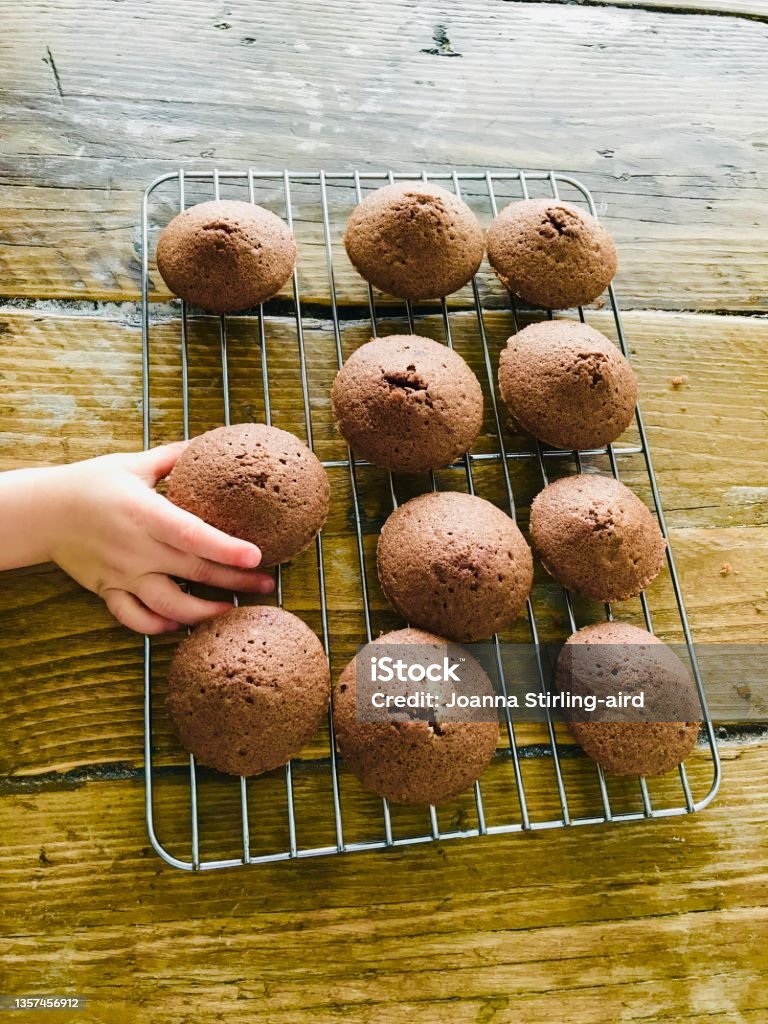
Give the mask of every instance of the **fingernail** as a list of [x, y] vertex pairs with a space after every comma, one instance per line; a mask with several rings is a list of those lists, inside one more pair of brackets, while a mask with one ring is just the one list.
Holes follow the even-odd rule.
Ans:
[[256, 545], [251, 545], [250, 550], [246, 551], [241, 557], [241, 564], [243, 568], [255, 568], [260, 565], [262, 557], [261, 551]]
[[269, 577], [263, 581], [261, 589], [263, 594], [268, 594], [273, 592], [275, 588], [275, 582], [273, 578]]

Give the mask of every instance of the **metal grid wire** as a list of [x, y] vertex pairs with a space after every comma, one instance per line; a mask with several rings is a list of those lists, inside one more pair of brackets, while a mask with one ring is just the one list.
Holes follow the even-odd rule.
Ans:
[[[252, 856], [248, 789], [260, 780], [239, 779], [241, 856], [212, 859], [202, 858], [198, 804], [199, 770], [191, 754], [188, 767], [190, 834], [189, 860], [174, 855], [161, 843], [156, 831], [156, 771], [153, 758], [152, 639], [145, 636], [144, 651], [146, 817], [150, 839], [157, 853], [168, 863], [182, 869], [203, 870], [347, 852], [393, 848], [427, 841], [689, 814], [706, 806], [714, 797], [720, 783], [720, 763], [672, 551], [667, 544], [668, 569], [681, 626], [701, 704], [704, 736], [711, 762], [712, 780], [706, 795], [695, 801], [684, 764], [679, 767], [679, 799], [655, 805], [644, 777], [638, 780], [641, 808], [620, 812], [613, 808], [602, 769], [594, 764], [600, 804], [597, 814], [572, 814], [553, 719], [546, 710], [547, 744], [541, 755], [551, 758], [559, 815], [537, 818], [530, 812], [516, 723], [509, 709], [505, 709], [506, 752], [512, 764], [515, 789], [510, 789], [510, 807], [516, 803], [520, 813], [499, 824], [487, 824], [481, 781], [473, 786], [477, 825], [441, 830], [435, 807], [428, 807], [426, 828], [417, 834], [397, 835], [388, 801], [382, 800], [379, 821], [371, 821], [372, 838], [352, 841], [345, 837], [340, 765], [329, 710], [329, 751], [325, 764], [332, 797], [334, 843], [304, 846], [298, 843], [292, 763], [284, 767], [288, 841], [284, 848]], [[294, 228], [293, 185], [312, 189], [321, 222], [327, 267], [328, 313], [332, 322], [337, 368], [343, 364], [342, 334], [344, 323], [337, 298], [330, 189], [349, 191], [348, 211], [363, 198], [363, 188], [417, 178], [441, 183], [462, 197], [462, 187], [473, 190], [473, 203], [481, 196], [491, 217], [497, 215], [499, 184], [517, 189], [516, 198], [529, 199], [529, 182], [541, 183], [556, 200], [564, 186], [577, 194], [595, 217], [597, 213], [591, 193], [577, 179], [553, 172], [501, 172], [443, 173], [243, 171], [179, 171], [160, 176], [145, 191], [142, 206], [143, 421], [145, 448], [151, 445], [150, 357], [153, 322], [149, 275], [150, 205], [160, 186], [175, 185], [176, 211], [185, 209], [189, 181], [208, 190], [207, 198], [221, 198], [223, 185], [246, 189], [251, 202], [256, 202], [256, 186], [273, 185], [283, 191], [284, 209], [274, 209]], [[635, 416], [640, 445], [612, 445], [582, 453], [550, 450], [537, 441], [530, 451], [510, 451], [505, 443], [483, 305], [477, 281], [472, 281], [471, 290], [497, 448], [494, 452], [468, 454], [451, 469], [462, 469], [468, 493], [475, 494], [475, 468], [490, 461], [500, 465], [509, 514], [517, 517], [510, 467], [515, 460], [530, 460], [538, 468], [543, 486], [549, 482], [548, 462], [570, 458], [576, 472], [583, 472], [585, 456], [606, 456], [615, 479], [620, 479], [619, 462], [625, 456], [642, 456], [659, 524], [666, 539], [667, 531], [640, 409]], [[348, 449], [346, 459], [322, 462], [327, 469], [347, 470], [351, 487], [352, 517], [360, 577], [364, 631], [359, 643], [373, 639], [358, 469], [366, 464]], [[293, 307], [306, 437], [310, 449], [314, 441], [299, 271], [293, 270]], [[179, 338], [183, 437], [190, 437], [190, 404], [187, 305], [182, 301]], [[272, 423], [265, 312], [262, 306], [249, 317], [259, 349], [265, 422]], [[319, 610], [326, 655], [332, 654], [322, 532], [316, 539]], [[230, 401], [227, 317], [219, 317], [219, 329], [224, 425], [230, 424]], [[533, 602], [527, 599], [527, 617], [541, 691], [548, 692]], [[614, 287], [610, 284], [608, 294], [618, 342], [625, 356], [630, 356]], [[444, 298], [429, 311], [441, 316], [447, 345], [453, 348], [452, 311]], [[377, 337], [380, 317], [373, 288], [367, 286], [371, 334]], [[500, 690], [507, 696], [499, 637], [492, 638]], [[562, 591], [571, 633], [577, 626], [571, 594]], [[639, 596], [647, 630], [654, 631], [646, 593]], [[409, 331], [415, 334], [417, 319], [411, 302], [404, 303]], [[276, 574], [276, 601], [283, 606], [283, 581], [279, 565]], [[514, 331], [518, 331], [518, 308], [510, 295], [509, 310]], [[388, 475], [392, 506], [398, 505], [394, 478]], [[429, 475], [434, 491], [438, 486], [434, 472]], [[613, 619], [611, 606], [606, 604], [606, 619]]]

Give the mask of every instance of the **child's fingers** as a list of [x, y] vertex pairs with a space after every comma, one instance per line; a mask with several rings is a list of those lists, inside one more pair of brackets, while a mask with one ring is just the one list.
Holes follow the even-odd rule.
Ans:
[[111, 588], [103, 592], [103, 598], [108, 609], [115, 618], [122, 624], [140, 633], [153, 635], [161, 633], [174, 631], [180, 628], [179, 622], [162, 616], [149, 609], [144, 605], [132, 594], [126, 591]]
[[229, 603], [205, 600], [184, 592], [169, 577], [159, 573], [151, 573], [140, 578], [136, 594], [148, 608], [164, 619], [171, 619], [192, 626], [216, 615], [231, 610], [233, 606]]
[[170, 558], [162, 567], [170, 575], [229, 591], [260, 594], [268, 594], [273, 592], [275, 586], [273, 577], [265, 571], [247, 570], [237, 569], [207, 560], [169, 549]]
[[147, 529], [153, 538], [186, 553], [221, 564], [246, 568], [256, 568], [261, 562], [261, 553], [257, 545], [231, 536], [206, 523], [192, 514], [176, 506], [158, 494], [153, 494], [148, 512]]
[[149, 484], [153, 486], [170, 472], [189, 443], [188, 441], [178, 441], [134, 454], [132, 458], [134, 469], [138, 476]]

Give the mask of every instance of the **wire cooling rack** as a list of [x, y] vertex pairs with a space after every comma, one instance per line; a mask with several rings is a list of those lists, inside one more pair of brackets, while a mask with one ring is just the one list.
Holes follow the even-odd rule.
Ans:
[[[486, 272], [455, 297], [428, 303], [395, 303], [354, 277], [340, 241], [347, 215], [369, 190], [394, 181], [421, 179], [439, 182], [465, 199], [485, 224], [510, 200], [544, 195], [576, 202], [598, 216], [591, 194], [577, 179], [553, 172], [494, 171], [433, 173], [181, 170], [158, 177], [145, 191], [142, 206], [143, 411], [144, 447], [174, 438], [155, 435], [166, 405], [177, 407], [176, 436], [189, 437], [195, 402], [218, 403], [218, 423], [231, 423], [231, 340], [234, 332], [246, 347], [251, 414], [273, 423], [276, 355], [283, 358], [289, 324], [296, 373], [280, 372], [280, 388], [295, 387], [295, 405], [308, 444], [316, 450], [345, 503], [339, 542], [349, 539], [359, 578], [348, 596], [328, 580], [338, 556], [321, 532], [304, 568], [316, 586], [316, 625], [336, 673], [358, 645], [377, 635], [376, 582], [371, 550], [382, 517], [398, 504], [401, 481], [344, 452], [318, 441], [317, 417], [327, 415], [328, 381], [318, 389], [315, 370], [334, 373], [343, 363], [347, 331], [355, 329], [359, 341], [383, 333], [437, 333], [452, 347], [460, 333], [466, 356], [479, 371], [490, 416], [486, 449], [473, 451], [451, 468], [424, 478], [424, 489], [448, 486], [482, 494], [488, 470], [496, 474], [494, 497], [515, 518], [520, 505], [517, 472], [536, 475], [534, 494], [556, 473], [601, 469], [619, 479], [625, 467], [656, 512], [664, 537], [667, 531], [640, 409], [631, 440], [580, 453], [554, 451], [530, 439], [512, 440], [497, 391], [490, 333], [506, 338], [527, 316]], [[275, 772], [252, 779], [230, 779], [201, 768], [174, 743], [164, 704], [165, 673], [172, 648], [167, 641], [144, 638], [146, 819], [151, 843], [163, 860], [180, 869], [204, 870], [348, 852], [394, 848], [430, 841], [688, 814], [707, 806], [720, 786], [720, 764], [672, 551], [668, 546], [665, 585], [671, 593], [665, 609], [674, 608], [700, 698], [704, 725], [698, 749], [676, 777], [614, 780], [576, 750], [561, 725], [548, 716], [538, 735], [505, 711], [504, 740], [491, 767], [466, 798], [447, 808], [401, 809], [362, 792], [336, 752], [331, 715], [321, 745]], [[299, 234], [299, 261], [292, 280], [292, 294], [238, 317], [211, 317], [177, 302], [171, 308], [151, 300], [156, 236], [171, 217], [193, 203], [215, 198], [239, 198], [269, 206]], [[552, 618], [546, 606], [560, 602], [562, 638], [585, 623], [580, 604], [550, 581], [527, 602], [527, 640], [534, 648], [541, 691], [549, 688], [540, 652], [540, 621]], [[625, 355], [629, 353], [616, 295], [610, 285], [607, 311], [587, 311], [604, 333], [611, 331]], [[358, 609], [357, 625], [345, 627], [343, 658], [339, 659], [330, 605], [340, 604]], [[206, 353], [218, 363], [196, 374], [190, 369], [191, 335], [206, 331]], [[621, 610], [653, 631], [651, 600], [644, 592], [637, 608]], [[378, 523], [366, 512], [367, 490], [361, 477], [376, 473]], [[500, 637], [493, 637], [498, 688], [506, 694]], [[278, 567], [276, 601], [282, 606], [292, 587]], [[303, 230], [313, 263], [305, 276]], [[328, 346], [307, 343], [308, 333], [329, 339]], [[615, 609], [606, 604], [599, 614], [612, 619]], [[163, 395], [155, 396], [155, 380], [162, 382]], [[585, 323], [585, 310], [574, 312]]]

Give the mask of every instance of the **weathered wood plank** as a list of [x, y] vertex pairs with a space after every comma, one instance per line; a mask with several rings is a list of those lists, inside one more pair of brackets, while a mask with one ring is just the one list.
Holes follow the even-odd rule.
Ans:
[[[768, 338], [768, 325], [764, 319], [629, 312], [624, 317], [664, 503], [672, 526], [765, 524], [768, 493], [763, 451], [768, 438], [768, 376], [759, 355]], [[106, 309], [108, 319], [5, 310], [0, 317], [0, 371], [3, 381], [3, 430], [0, 434], [0, 468], [61, 462], [140, 446], [141, 343], [136, 323], [125, 323], [137, 310]], [[346, 452], [331, 422], [328, 394], [336, 363], [330, 324], [310, 321], [305, 334], [316, 447], [323, 458], [342, 459]], [[267, 338], [275, 423], [304, 435], [303, 408], [296, 372], [299, 365], [293, 319], [268, 319]], [[155, 443], [179, 437], [181, 402], [177, 323], [169, 320], [153, 330], [152, 396]], [[197, 432], [219, 424], [222, 416], [217, 322], [203, 319], [193, 323], [190, 334], [192, 431]], [[252, 320], [231, 320], [229, 353], [234, 421], [263, 417], [256, 325]], [[476, 318], [471, 314], [452, 315], [452, 328], [457, 348], [468, 358], [486, 390], [487, 417], [477, 450], [490, 452], [495, 441], [485, 369], [479, 352]], [[484, 316], [494, 362], [512, 327], [509, 314], [495, 311]], [[368, 323], [354, 322], [343, 328], [346, 353], [369, 336]], [[417, 330], [443, 341], [442, 321], [434, 316], [419, 318]], [[612, 319], [606, 312], [593, 312], [589, 322], [613, 337]], [[628, 464], [629, 482], [640, 482], [644, 470], [633, 461]], [[529, 443], [514, 433], [507, 439], [511, 450], [521, 450]], [[402, 320], [382, 323], [384, 333], [405, 329]], [[539, 483], [522, 475], [521, 492]]]
[[[49, 565], [3, 575], [0, 614], [5, 656], [0, 681], [0, 883], [4, 992], [84, 992], [97, 1022], [319, 1021], [558, 1021], [564, 1024], [763, 1022], [768, 1014], [764, 983], [766, 928], [765, 742], [724, 745], [725, 785], [714, 806], [689, 819], [534, 834], [189, 877], [164, 867], [145, 841], [141, 760], [141, 647], [138, 638], [112, 625], [100, 602]], [[627, 0], [603, 7], [483, 1], [470, 5], [404, 0], [385, 5], [278, 1], [266, 13], [243, 0], [220, 6], [89, 1], [69, 6], [43, 0], [8, 18], [0, 43], [3, 130], [1, 294], [30, 298], [136, 298], [138, 285], [138, 198], [149, 178], [178, 166], [381, 167], [560, 166], [589, 184], [621, 246], [620, 296], [632, 307], [758, 311], [768, 307], [765, 196], [765, 7], [761, 0]], [[660, 480], [697, 640], [765, 639], [766, 498], [764, 320], [639, 313], [626, 317]], [[0, 319], [0, 468], [58, 462], [139, 446], [140, 360], [135, 309], [98, 309], [86, 317], [33, 309]], [[336, 664], [352, 650], [361, 630], [355, 550], [347, 538], [349, 497], [342, 469], [328, 531], [330, 612]], [[163, 841], [188, 849], [188, 793], [167, 728], [159, 725], [157, 819]], [[327, 323], [316, 323], [307, 334], [316, 441], [326, 459], [342, 450], [327, 413], [334, 350]], [[170, 321], [155, 335], [153, 429], [157, 442], [179, 435], [175, 323]], [[296, 390], [296, 340], [289, 320], [269, 319], [276, 422], [301, 431], [301, 402]], [[299, 840], [333, 841], [327, 777], [309, 763], [295, 771]], [[194, 430], [221, 421], [214, 332], [198, 324], [193, 340]], [[264, 414], [251, 324], [231, 330], [233, 409], [242, 420]], [[204, 853], [238, 847], [238, 808], [220, 782], [206, 777], [200, 786]], [[328, 298], [322, 238], [307, 195], [296, 189], [304, 297], [325, 305]], [[287, 838], [282, 780], [275, 776], [249, 786], [254, 853]], [[287, 603], [318, 629], [316, 566], [311, 552], [286, 570]], [[536, 815], [559, 815], [549, 757], [523, 759], [524, 780]], [[597, 798], [581, 758], [565, 757], [562, 768], [576, 814]], [[369, 561], [385, 505], [375, 471], [364, 481], [363, 512]], [[372, 802], [343, 777], [346, 835], [363, 838]], [[545, 636], [563, 634], [559, 592], [539, 576], [535, 595]], [[485, 781], [491, 817], [509, 793], [509, 762], [497, 758]], [[676, 637], [668, 580], [652, 593], [656, 628]], [[363, 303], [366, 294], [345, 264], [335, 239], [342, 302]], [[536, 476], [513, 464], [523, 526]], [[456, 341], [479, 369], [472, 318], [458, 318]], [[440, 814], [443, 828], [472, 821], [472, 801], [463, 798]], [[636, 788], [609, 781], [616, 806], [639, 806]], [[499, 474], [491, 466], [477, 474], [483, 494], [501, 497]], [[494, 356], [509, 327], [501, 313], [488, 316]], [[705, 752], [690, 762], [695, 791], [708, 780]], [[374, 585], [376, 626], [395, 622]], [[365, 325], [344, 326], [346, 349], [364, 340]], [[423, 828], [412, 813], [395, 812], [397, 829]], [[160, 676], [174, 641], [161, 641], [155, 661]], [[663, 801], [675, 779], [652, 783], [652, 796]], [[638, 486], [643, 468], [629, 459], [626, 480]], [[426, 319], [419, 328], [440, 338], [439, 324]], [[482, 289], [492, 303], [502, 301], [483, 276]], [[488, 419], [478, 450], [493, 443]]]
[[[662, 11], [527, 3], [440, 6], [431, 2], [372, 5], [351, 21], [348, 4], [326, 4], [318, 20], [315, 4], [283, 1], [257, 21], [245, 0], [229, 3], [225, 17], [199, 1], [185, 5], [183, 37], [176, 32], [176, 11], [147, 3], [118, 7], [101, 0], [55, 12], [43, 5], [30, 19], [12, 19], [5, 41], [5, 121], [3, 294], [39, 297], [133, 298], [138, 287], [137, 230], [138, 193], [155, 175], [178, 166], [336, 167], [461, 168], [552, 165], [577, 174], [593, 189], [621, 248], [620, 287], [627, 306], [743, 310], [766, 308], [765, 133], [761, 127], [767, 96], [763, 68], [768, 25], [742, 18], [674, 16]], [[322, 246], [306, 225], [301, 267], [311, 299], [325, 293]], [[358, 282], [348, 273], [340, 275], [341, 297], [349, 302]], [[462, 56], [444, 60], [446, 46]], [[122, 40], [118, 61], [111, 41]]]
[[[767, 539], [755, 526], [766, 521], [764, 374], [754, 357], [765, 336], [766, 324], [758, 319], [639, 313], [627, 316], [660, 482], [697, 641], [757, 642], [765, 638]], [[0, 774], [71, 770], [81, 765], [141, 763], [141, 642], [114, 624], [100, 602], [51, 566], [6, 574], [0, 605], [0, 627], [6, 639], [0, 702], [6, 726], [0, 753]], [[6, 314], [0, 352], [5, 401], [0, 463], [4, 468], [73, 459], [140, 445], [140, 344], [136, 326], [88, 317]], [[357, 554], [351, 530], [348, 473], [333, 469], [334, 501], [326, 532], [327, 588], [334, 670], [339, 670], [364, 636]], [[290, 322], [270, 320], [267, 326], [275, 422], [304, 434], [294, 327]], [[180, 435], [176, 324], [170, 321], [154, 332], [152, 383], [155, 441], [170, 440]], [[191, 331], [192, 432], [221, 423], [216, 327], [196, 322]], [[334, 372], [333, 337], [324, 324], [306, 330], [316, 445], [326, 459], [345, 455], [329, 419], [328, 388]], [[261, 418], [260, 368], [251, 323], [235, 321], [229, 334], [233, 419]], [[398, 622], [377, 586], [374, 564], [375, 536], [390, 507], [384, 474], [372, 469], [359, 472], [374, 630], [393, 628]], [[320, 629], [316, 557], [311, 550], [284, 571], [286, 605]], [[560, 640], [568, 630], [560, 590], [539, 570], [533, 596], [542, 639]], [[664, 574], [650, 592], [656, 630], [669, 640], [681, 639], [670, 579]], [[535, 467], [510, 464], [522, 524], [530, 499], [542, 485]], [[455, 341], [481, 375], [472, 316], [454, 316]], [[498, 465], [476, 470], [477, 491], [503, 504], [505, 497]], [[178, 764], [179, 751], [163, 718], [158, 721], [159, 760]], [[496, 312], [486, 318], [494, 353], [509, 329], [508, 317]], [[629, 458], [626, 477], [648, 499], [643, 467]], [[367, 337], [365, 324], [345, 327], [345, 344], [350, 347]], [[634, 600], [617, 609], [626, 619], [640, 621], [640, 604]], [[509, 631], [509, 638], [527, 642], [527, 627], [522, 620]], [[601, 611], [578, 602], [580, 624]], [[418, 328], [441, 338], [439, 326], [427, 318]], [[109, 686], [109, 701], [94, 701], [94, 687]], [[523, 730], [521, 742], [540, 742], [540, 730]], [[492, 426], [488, 421], [479, 448], [490, 450]], [[444, 473], [443, 486], [463, 486], [455, 473]], [[155, 660], [160, 681], [170, 647]], [[306, 756], [323, 756], [323, 741], [317, 740]], [[525, 438], [510, 436], [511, 451], [525, 446]], [[608, 331], [608, 316], [598, 314], [594, 322]], [[671, 379], [682, 374], [688, 381], [676, 388]], [[721, 575], [725, 562], [735, 571]]]
[[[526, 1021], [558, 1020], [566, 1024], [613, 1024], [617, 1021], [761, 1020], [766, 1008], [762, 971], [768, 898], [762, 794], [767, 750], [759, 744], [725, 746], [726, 782], [721, 798], [704, 813], [685, 820], [572, 830], [418, 847], [385, 855], [355, 855], [204, 875], [194, 878], [161, 866], [144, 841], [141, 780], [93, 783], [72, 791], [30, 791], [0, 799], [0, 823], [8, 841], [0, 859], [6, 986], [15, 991], [60, 989], [88, 994], [95, 1021], [141, 1019], [136, 1002], [152, 1006], [152, 1020], [180, 1022], [217, 1019], [278, 1021], [348, 1019], [367, 1021], [434, 1020], [438, 1010], [457, 1020], [519, 1020], [523, 1002]], [[186, 813], [181, 791], [176, 813]]]
[[[5, 655], [0, 674], [0, 707], [5, 725], [0, 751], [0, 774], [34, 774], [47, 771], [67, 771], [82, 765], [142, 763], [142, 648], [140, 638], [115, 625], [99, 599], [85, 592], [56, 569], [45, 567], [7, 575], [0, 616]], [[767, 606], [765, 588], [768, 543], [763, 530], [752, 528], [676, 530], [672, 539], [696, 641], [701, 642], [759, 643], [765, 641]], [[335, 558], [329, 560], [328, 588], [334, 674], [338, 673], [365, 637], [352, 542], [334, 547]], [[286, 606], [319, 630], [317, 580], [310, 558], [285, 572]], [[533, 598], [543, 639], [563, 639], [568, 632], [561, 592], [539, 572]], [[662, 637], [680, 642], [679, 619], [668, 582], [662, 582], [650, 593], [655, 629]], [[374, 543], [368, 545], [374, 629], [395, 628], [400, 621], [387, 607], [371, 572]], [[157, 715], [156, 735], [161, 763], [180, 763], [181, 755], [164, 715]], [[159, 644], [154, 670], [159, 694], [174, 639], [168, 639], [166, 648]], [[616, 610], [624, 619], [642, 624], [639, 604], [635, 600]], [[579, 625], [593, 620], [600, 610], [580, 602], [576, 605]], [[540, 742], [543, 738], [537, 726], [522, 730], [521, 742]], [[306, 750], [306, 757], [328, 754], [323, 738], [319, 738]], [[527, 628], [523, 619], [508, 634], [519, 642], [527, 642]], [[735, 571], [723, 577], [720, 567], [728, 561]]]
[[[676, 14], [709, 14], [717, 16], [734, 16], [763, 21], [768, 20], [768, 13], [762, 0], [588, 0], [589, 6], [626, 7], [640, 8], [647, 10], [667, 11]], [[587, 0], [575, 0], [576, 3], [587, 2]], [[564, 0], [552, 0], [559, 3]]]
[[[51, 932], [39, 941], [15, 941], [7, 967], [11, 975], [18, 963], [27, 978], [75, 978], [91, 992], [90, 1019], [107, 1022], [141, 1020], [140, 1011], [128, 1001], [141, 995], [152, 1005], [152, 1020], [177, 1024], [225, 1019], [270, 1024], [352, 1018], [357, 1022], [519, 1020], [519, 1002], [525, 1001], [526, 1023], [543, 1024], [555, 1019], [564, 1024], [613, 1024], [615, 1020], [664, 1023], [715, 1018], [742, 1022], [763, 1020], [766, 1006], [761, 968], [744, 956], [744, 933], [748, 929], [748, 948], [756, 951], [768, 932], [768, 910], [685, 913], [659, 920], [620, 922], [606, 928], [563, 927], [500, 933], [499, 922], [474, 925], [471, 943], [452, 915], [445, 932], [435, 932], [440, 914], [404, 935], [407, 919], [422, 910], [417, 906], [410, 912], [380, 916], [393, 924], [392, 935], [377, 934], [363, 944], [351, 924], [306, 926], [296, 935], [251, 933], [216, 921], [218, 945], [200, 933], [198, 924], [136, 928], [129, 945], [131, 981], [125, 981], [126, 957], [123, 926], [76, 931], [65, 948], [63, 933]], [[178, 979], [193, 963], [190, 980], [180, 991]], [[96, 978], [86, 969], [86, 962], [99, 966]], [[608, 949], [594, 950], [600, 940]]]

